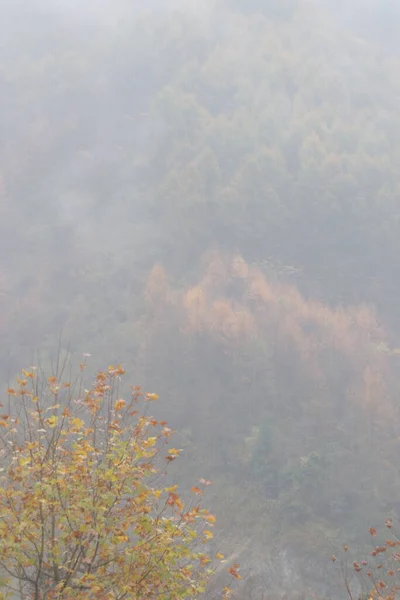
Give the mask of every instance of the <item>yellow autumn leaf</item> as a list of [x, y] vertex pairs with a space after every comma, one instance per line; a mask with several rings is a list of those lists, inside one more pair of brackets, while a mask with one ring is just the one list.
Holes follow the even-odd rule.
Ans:
[[81, 428], [84, 424], [84, 423], [81, 419], [74, 417], [76, 418], [71, 418], [70, 421], [71, 426], [75, 428]]
[[35, 378], [35, 374], [33, 372], [29, 371], [27, 371], [23, 369], [22, 372], [24, 376], [24, 377], [32, 379]]
[[222, 560], [224, 559], [224, 555], [222, 553], [218, 552], [217, 554], [216, 552], [216, 557], [218, 560]]
[[144, 439], [143, 445], [145, 448], [149, 448], [154, 446], [157, 442], [157, 438], [155, 437], [150, 437], [145, 440]]
[[154, 393], [150, 393], [146, 395], [147, 399], [147, 400], [154, 401], [158, 400], [159, 398], [160, 397], [156, 394]]
[[115, 406], [115, 410], [118, 411], [122, 410], [126, 405], [126, 404], [125, 400], [121, 399], [120, 399], [116, 401]]
[[172, 485], [174, 486], [164, 488], [164, 491], [168, 493], [170, 493], [174, 492], [178, 489], [178, 485]]
[[55, 415], [54, 415], [50, 417], [44, 422], [50, 427], [53, 428], [57, 426], [58, 422], [58, 417]]
[[211, 515], [208, 515], [204, 517], [208, 522], [208, 523], [213, 524], [216, 522], [216, 518], [215, 516], [210, 514]]
[[205, 530], [203, 533], [207, 540], [208, 539], [212, 539], [214, 537], [212, 532], [208, 530]]

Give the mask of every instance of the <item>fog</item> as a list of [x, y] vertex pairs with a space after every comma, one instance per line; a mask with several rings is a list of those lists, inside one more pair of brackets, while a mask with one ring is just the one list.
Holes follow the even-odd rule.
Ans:
[[392, 0], [146, 0], [1, 0], [0, 39], [0, 307], [0, 371], [5, 388], [21, 369], [40, 359], [50, 365], [59, 350], [75, 361], [88, 352], [90, 373], [109, 364], [123, 364], [130, 382], [161, 395], [160, 413], [175, 429], [183, 455], [172, 476], [187, 488], [203, 476], [214, 481], [207, 500], [218, 518], [215, 533], [227, 556], [240, 562], [242, 578], [236, 598], [345, 598], [342, 575], [329, 558], [349, 542], [366, 554], [372, 550], [368, 529], [400, 516], [398, 347], [400, 343], [399, 265], [400, 247], [400, 5]]

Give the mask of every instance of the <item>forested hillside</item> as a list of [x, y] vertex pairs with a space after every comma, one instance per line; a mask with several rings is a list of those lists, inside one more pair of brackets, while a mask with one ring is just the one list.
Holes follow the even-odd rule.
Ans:
[[0, 72], [2, 144], [0, 150], [0, 306], [0, 369], [5, 385], [20, 367], [37, 360], [36, 351], [54, 356], [61, 335], [63, 351], [78, 355], [91, 352], [94, 364], [121, 362], [145, 388], [157, 390], [163, 400], [160, 410], [180, 432], [184, 458], [177, 476], [186, 481], [203, 476], [214, 480], [212, 498], [228, 553], [241, 556], [246, 598], [262, 598], [262, 592], [335, 595], [328, 558], [345, 540], [364, 545], [369, 527], [400, 512], [398, 373], [400, 326], [399, 290], [400, 211], [400, 5], [390, 0], [204, 0], [135, 2], [126, 0], [35, 0], [29, 3], [2, 0]]

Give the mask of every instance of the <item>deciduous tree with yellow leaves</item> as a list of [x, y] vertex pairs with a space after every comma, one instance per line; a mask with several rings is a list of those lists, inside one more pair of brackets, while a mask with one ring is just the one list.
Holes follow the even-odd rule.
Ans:
[[[128, 399], [120, 398], [120, 382], [125, 370], [110, 366], [106, 371], [99, 372], [91, 389], [84, 389], [81, 376], [67, 381], [59, 374], [46, 378], [33, 369], [23, 372], [15, 387], [8, 390], [8, 404], [0, 418], [1, 459], [0, 488], [0, 597], [35, 600], [104, 599], [150, 599], [167, 600], [196, 597], [204, 591], [217, 562], [224, 558], [221, 554], [211, 555], [204, 546], [212, 536], [210, 529], [216, 519], [199, 502], [208, 481], [202, 480], [192, 491], [193, 500], [186, 506], [178, 494], [177, 487], [162, 487], [162, 479], [166, 466], [178, 456], [180, 450], [167, 447], [172, 431], [166, 424], [148, 416], [147, 403], [157, 399], [156, 394], [144, 394], [140, 388], [132, 388]], [[234, 577], [239, 578], [236, 565], [229, 570]], [[230, 594], [227, 587], [221, 594]]]

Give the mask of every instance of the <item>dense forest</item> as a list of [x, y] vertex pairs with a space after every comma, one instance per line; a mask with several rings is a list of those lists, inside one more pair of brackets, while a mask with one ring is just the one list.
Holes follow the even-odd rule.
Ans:
[[213, 481], [209, 495], [226, 554], [241, 563], [243, 598], [343, 597], [339, 575], [328, 559], [345, 542], [369, 551], [369, 528], [400, 515], [399, 427], [400, 293], [400, 4], [392, 0], [140, 0], [35, 0], [28, 3], [2, 0], [0, 71], [2, 145], [0, 149], [0, 333], [0, 371], [5, 387], [22, 366], [53, 360], [58, 351], [70, 356], [92, 355], [88, 365], [123, 364], [131, 379], [160, 395], [159, 414], [177, 429], [182, 458], [172, 475], [186, 484], [203, 476]]

